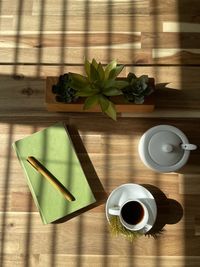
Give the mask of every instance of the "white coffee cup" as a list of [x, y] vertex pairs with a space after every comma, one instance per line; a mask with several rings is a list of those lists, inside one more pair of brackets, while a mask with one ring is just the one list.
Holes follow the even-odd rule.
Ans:
[[108, 209], [108, 212], [110, 215], [119, 216], [120, 220], [120, 221], [124, 227], [132, 231], [138, 231], [145, 227], [147, 224], [149, 218], [149, 214], [147, 209], [145, 205], [140, 200], [136, 199], [129, 199], [123, 203], [119, 206], [115, 206]]

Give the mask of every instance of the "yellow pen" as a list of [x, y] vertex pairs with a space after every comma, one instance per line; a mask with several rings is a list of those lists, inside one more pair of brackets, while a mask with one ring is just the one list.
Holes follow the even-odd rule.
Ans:
[[68, 192], [66, 188], [58, 181], [57, 181], [49, 171], [35, 158], [33, 156], [29, 156], [27, 159], [27, 160], [31, 165], [33, 167], [47, 180], [59, 191], [63, 194], [63, 195], [68, 201], [72, 201], [75, 200], [75, 199], [70, 192]]

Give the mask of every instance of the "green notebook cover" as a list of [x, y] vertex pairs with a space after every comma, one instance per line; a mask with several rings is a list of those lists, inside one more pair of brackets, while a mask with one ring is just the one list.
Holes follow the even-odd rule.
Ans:
[[[66, 127], [61, 122], [54, 125], [15, 142], [13, 145], [19, 160], [25, 172], [30, 190], [36, 205], [39, 211], [44, 224], [50, 223], [85, 207], [95, 202], [96, 201], [87, 180], [75, 151], [69, 134]], [[75, 201], [67, 201], [59, 191], [31, 166], [27, 159], [29, 156], [33, 156], [40, 161], [45, 168], [50, 171], [69, 192], [75, 197]]]

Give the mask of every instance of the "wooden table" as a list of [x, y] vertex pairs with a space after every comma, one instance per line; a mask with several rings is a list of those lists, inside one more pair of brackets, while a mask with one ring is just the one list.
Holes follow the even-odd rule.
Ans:
[[[200, 148], [200, 59], [199, 24], [200, 5], [198, 0], [165, 0], [121, 1], [71, 0], [67, 1], [3, 0], [0, 4], [0, 109], [0, 215], [1, 251], [0, 266], [5, 267], [15, 266], [20, 267], [60, 267], [64, 266], [77, 267], [93, 266], [110, 267], [114, 266], [131, 267], [146, 266], [150, 267], [187, 266], [195, 267], [200, 265], [200, 169], [199, 164]], [[21, 168], [12, 147], [13, 142], [34, 132], [49, 126], [58, 121], [63, 121], [71, 127], [74, 144], [84, 169], [91, 180], [97, 198], [103, 200], [94, 208], [62, 224], [43, 225], [33, 202]], [[126, 65], [123, 71], [123, 76], [132, 71], [138, 75], [147, 74], [156, 79], [156, 108], [153, 113], [143, 114], [119, 114], [118, 122], [114, 122], [100, 114], [62, 113], [50, 113], [46, 111], [44, 100], [45, 78], [69, 71], [83, 72], [82, 64], [84, 56], [106, 63], [113, 58]], [[160, 190], [168, 200], [168, 205], [159, 209], [165, 231], [157, 238], [142, 236], [132, 244], [121, 237], [111, 237], [105, 215], [105, 196], [102, 186], [107, 195], [115, 188], [123, 183], [135, 183], [149, 185]], [[193, 151], [188, 163], [179, 173], [161, 174], [146, 168], [138, 157], [137, 147], [140, 137], [148, 128], [159, 124], [169, 124], [180, 128], [188, 137], [191, 142], [198, 145], [198, 150]]]

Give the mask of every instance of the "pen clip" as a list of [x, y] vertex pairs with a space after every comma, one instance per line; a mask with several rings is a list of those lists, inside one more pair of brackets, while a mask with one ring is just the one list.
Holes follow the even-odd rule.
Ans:
[[38, 170], [37, 166], [35, 164], [35, 158], [31, 156], [30, 155], [27, 159], [27, 160], [32, 166], [33, 167], [37, 170]]

